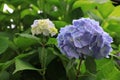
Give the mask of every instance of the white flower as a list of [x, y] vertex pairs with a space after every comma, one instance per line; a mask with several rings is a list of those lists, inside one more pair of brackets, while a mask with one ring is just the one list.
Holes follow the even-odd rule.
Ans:
[[53, 36], [58, 32], [53, 23], [51, 23], [53, 22], [48, 19], [38, 19], [40, 20], [35, 20], [31, 26], [32, 30], [31, 28], [31, 31], [33, 35], [37, 34], [35, 35], [42, 34], [46, 36], [49, 36], [50, 33], [52, 37]]

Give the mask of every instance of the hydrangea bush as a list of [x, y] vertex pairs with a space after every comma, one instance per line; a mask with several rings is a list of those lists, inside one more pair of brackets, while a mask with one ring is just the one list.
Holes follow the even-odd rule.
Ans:
[[[120, 34], [119, 36], [120, 30], [120, 6], [115, 6], [111, 0], [0, 0], [0, 80], [120, 80], [120, 64], [120, 59], [119, 55], [120, 51]], [[89, 18], [83, 18], [87, 16]], [[59, 30], [59, 35], [58, 33]]]
[[59, 33], [57, 38], [58, 42], [58, 47], [60, 47], [61, 52], [68, 56], [68, 57], [73, 58], [80, 58], [81, 56], [82, 55], [87, 56], [91, 56], [98, 59], [100, 58], [107, 57], [112, 50], [111, 45], [112, 41], [113, 43], [112, 37], [108, 36], [110, 35], [104, 31], [99, 24], [100, 23], [92, 19], [88, 18], [80, 18], [82, 19], [74, 20], [73, 19], [72, 25], [68, 25], [63, 28], [61, 28], [60, 33]]

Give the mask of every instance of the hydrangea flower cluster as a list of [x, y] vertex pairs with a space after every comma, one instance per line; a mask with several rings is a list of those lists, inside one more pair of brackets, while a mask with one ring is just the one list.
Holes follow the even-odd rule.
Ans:
[[33, 35], [37, 34], [35, 35], [42, 34], [46, 36], [48, 36], [50, 33], [52, 37], [53, 36], [57, 33], [57, 30], [52, 22], [48, 19], [38, 19], [40, 20], [35, 20], [31, 26], [32, 27], [31, 31]]
[[68, 56], [70, 58], [79, 58], [83, 55], [82, 54], [85, 56], [91, 56], [97, 59], [104, 58], [102, 57], [107, 57], [112, 50], [111, 45], [111, 44], [113, 41], [111, 37], [110, 37], [108, 33], [104, 32], [104, 31], [99, 24], [100, 23], [92, 19], [88, 18], [80, 18], [82, 19], [74, 20], [73, 19], [72, 25], [68, 25], [63, 28], [61, 28], [60, 33], [59, 33], [57, 38], [58, 42], [58, 47], [60, 48], [61, 52]]

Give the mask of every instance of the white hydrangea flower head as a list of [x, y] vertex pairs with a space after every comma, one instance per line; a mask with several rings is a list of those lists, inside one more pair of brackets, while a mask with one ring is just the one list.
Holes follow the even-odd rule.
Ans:
[[49, 36], [49, 33], [52, 37], [53, 36], [58, 32], [56, 28], [55, 29], [55, 25], [52, 23], [53, 22], [48, 19], [38, 19], [40, 20], [35, 20], [31, 26], [32, 29], [31, 30], [32, 34], [35, 35], [42, 34], [46, 36]]

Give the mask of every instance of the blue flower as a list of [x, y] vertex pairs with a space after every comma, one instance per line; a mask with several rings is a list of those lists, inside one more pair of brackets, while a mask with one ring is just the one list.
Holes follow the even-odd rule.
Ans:
[[100, 23], [92, 19], [88, 18], [80, 18], [82, 19], [74, 20], [73, 19], [73, 23], [72, 25], [68, 25], [63, 28], [61, 28], [60, 33], [59, 33], [57, 38], [58, 42], [58, 46], [63, 54], [64, 54], [70, 58], [80, 58], [82, 54], [85, 56], [91, 56], [97, 59], [105, 57], [107, 57], [112, 50], [111, 45], [112, 41], [113, 43], [112, 37], [110, 37], [108, 33], [104, 32], [104, 31], [99, 24]]

